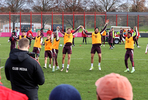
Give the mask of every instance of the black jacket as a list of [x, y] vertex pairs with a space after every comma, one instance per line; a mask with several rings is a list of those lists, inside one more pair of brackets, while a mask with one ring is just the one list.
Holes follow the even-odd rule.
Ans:
[[12, 88], [12, 90], [13, 90], [26, 94], [29, 98], [29, 100], [38, 100], [38, 96], [37, 93], [38, 89], [38, 85], [40, 85], [44, 84], [45, 79], [44, 76], [42, 69], [38, 62], [33, 58], [29, 56], [27, 51], [23, 51], [18, 49], [13, 49], [10, 53], [5, 65], [5, 73], [7, 80], [10, 80]]

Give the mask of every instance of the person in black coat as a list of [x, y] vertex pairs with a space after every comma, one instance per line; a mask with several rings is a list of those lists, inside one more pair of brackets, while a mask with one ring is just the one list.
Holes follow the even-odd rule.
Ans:
[[38, 85], [43, 85], [45, 81], [44, 74], [40, 65], [34, 58], [30, 57], [28, 52], [29, 46], [29, 40], [27, 38], [23, 38], [19, 40], [18, 45], [18, 49], [14, 49], [10, 52], [9, 57], [6, 62], [5, 65], [5, 73], [7, 80], [10, 80], [12, 89], [13, 90], [26, 94], [28, 96], [29, 100], [38, 100]]

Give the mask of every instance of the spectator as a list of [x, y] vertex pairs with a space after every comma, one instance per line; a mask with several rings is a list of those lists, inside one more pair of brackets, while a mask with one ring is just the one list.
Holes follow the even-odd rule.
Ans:
[[52, 35], [52, 32], [50, 28], [49, 28], [47, 32], [47, 36], [48, 34]]
[[95, 84], [97, 87], [96, 92], [97, 90], [97, 100], [133, 100], [133, 96], [132, 87], [129, 81], [126, 77], [125, 77], [118, 74], [112, 73], [110, 74], [109, 74], [97, 80]]
[[[87, 35], [82, 31], [83, 43], [84, 45], [84, 40], [86, 45], [87, 43]], [[87, 30], [86, 31], [87, 33]]]
[[26, 95], [12, 90], [3, 86], [2, 85], [1, 83], [0, 86], [0, 100], [28, 100], [28, 97]]
[[70, 85], [66, 84], [63, 84], [59, 85], [53, 89], [51, 93], [50, 92], [49, 100], [81, 100], [81, 98], [80, 94], [76, 88]]
[[23, 38], [19, 40], [18, 45], [18, 49], [14, 49], [10, 52], [9, 57], [6, 62], [5, 65], [5, 73], [7, 80], [10, 80], [12, 89], [13, 90], [26, 94], [28, 96], [29, 100], [38, 100], [38, 85], [40, 85], [44, 84], [45, 78], [44, 80], [44, 75], [40, 65], [37, 61], [28, 55], [29, 44], [29, 40], [27, 38]]

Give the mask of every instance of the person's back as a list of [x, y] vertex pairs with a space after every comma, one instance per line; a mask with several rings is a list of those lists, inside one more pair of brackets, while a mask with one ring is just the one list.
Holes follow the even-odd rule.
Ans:
[[[44, 82], [45, 81], [43, 72], [40, 65], [39, 64], [36, 60], [28, 55], [28, 51], [16, 49], [13, 49], [10, 53], [9, 57], [6, 62], [5, 66], [5, 70], [6, 78], [11, 81], [12, 90], [13, 90], [26, 94], [29, 98], [29, 100], [38, 100], [37, 89], [38, 91], [38, 85], [42, 85]], [[20, 45], [20, 41], [22, 41], [22, 38], [19, 42], [19, 46]], [[27, 41], [29, 47], [29, 40], [28, 42]], [[25, 39], [24, 37], [23, 40]]]

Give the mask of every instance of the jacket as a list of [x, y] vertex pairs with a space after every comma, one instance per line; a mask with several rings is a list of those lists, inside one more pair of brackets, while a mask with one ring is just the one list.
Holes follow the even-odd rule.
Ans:
[[39, 63], [33, 58], [28, 55], [29, 53], [27, 51], [23, 51], [18, 49], [13, 49], [10, 53], [8, 58], [5, 64], [5, 73], [7, 80], [10, 80], [12, 88], [12, 90], [13, 90], [26, 94], [28, 96], [29, 100], [38, 100], [38, 96], [37, 93], [38, 89], [38, 85], [43, 85], [45, 80], [43, 72]]

